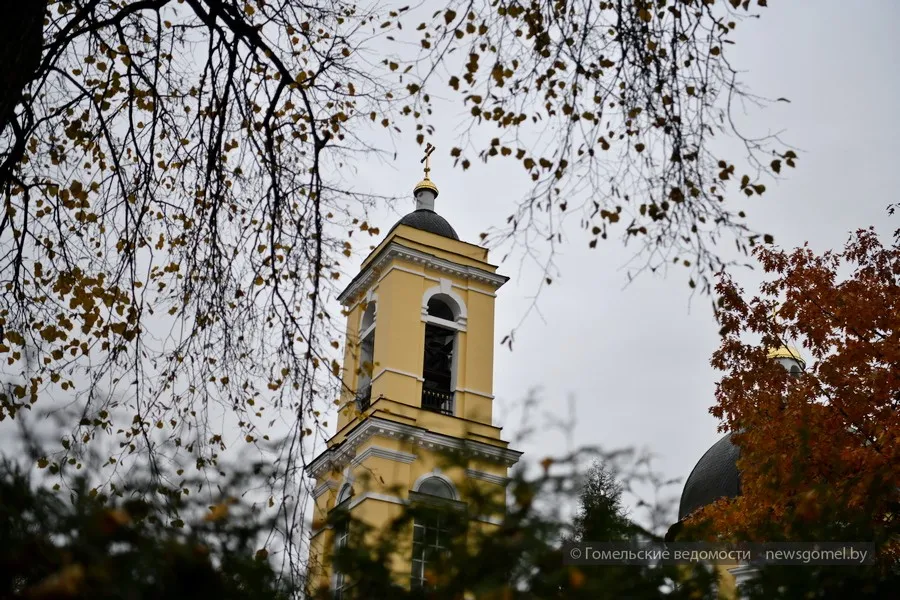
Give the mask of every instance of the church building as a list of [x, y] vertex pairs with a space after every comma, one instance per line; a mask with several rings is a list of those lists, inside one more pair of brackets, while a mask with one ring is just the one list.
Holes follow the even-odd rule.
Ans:
[[[441, 501], [466, 510], [469, 491], [477, 490], [479, 496], [496, 495], [496, 506], [504, 506], [508, 471], [522, 454], [510, 448], [493, 422], [494, 303], [498, 289], [508, 280], [489, 262], [487, 249], [461, 240], [451, 225], [434, 210], [439, 188], [429, 179], [430, 144], [425, 157], [425, 177], [413, 190], [417, 209], [400, 219], [364, 261], [359, 272], [338, 298], [348, 315], [337, 430], [319, 456], [310, 463], [306, 472], [315, 481], [313, 526], [310, 541], [310, 564], [314, 589], [331, 588], [334, 598], [342, 598], [351, 582], [330, 565], [330, 554], [347, 540], [347, 529], [330, 525], [332, 511], [347, 511], [353, 518], [379, 530], [397, 518], [410, 503]], [[400, 586], [424, 586], [430, 557], [443, 543], [440, 522], [414, 522], [405, 551], [398, 553], [392, 569]], [[465, 512], [473, 527], [497, 527], [505, 516], [501, 509], [486, 515], [470, 508]]]
[[[723, 498], [735, 498], [741, 494], [741, 481], [738, 463], [740, 456], [740, 448], [732, 442], [732, 433], [727, 433], [707, 450], [696, 464], [686, 481], [680, 499], [678, 513], [678, 521], [670, 527], [666, 535], [666, 541], [676, 541], [685, 521], [695, 512]], [[752, 578], [756, 571], [752, 565], [738, 565], [720, 569], [719, 588], [719, 598], [737, 600], [741, 597], [739, 590], [740, 584]], [[793, 375], [798, 375], [804, 370], [806, 365], [798, 349], [790, 346], [769, 349], [768, 359], [778, 363]]]

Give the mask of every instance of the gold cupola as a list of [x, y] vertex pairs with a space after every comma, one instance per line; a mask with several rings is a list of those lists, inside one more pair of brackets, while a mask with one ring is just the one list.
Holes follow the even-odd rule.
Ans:
[[[433, 211], [434, 201], [439, 193], [438, 188], [429, 177], [430, 169], [430, 156], [436, 148], [432, 144], [428, 143], [425, 150], [425, 155], [420, 162], [424, 163], [424, 179], [417, 184], [414, 189], [414, 195], [418, 204], [423, 202], [431, 206], [423, 207]], [[420, 192], [425, 192], [428, 198], [420, 198]]]
[[[768, 359], [777, 361], [790, 370], [792, 364], [790, 361], [797, 364], [801, 370], [805, 369], [806, 363], [801, 354], [799, 349], [794, 346], [783, 344], [782, 345], [767, 349], [767, 356]], [[779, 316], [778, 314], [780, 306], [776, 304], [771, 313], [775, 325], [779, 325]]]

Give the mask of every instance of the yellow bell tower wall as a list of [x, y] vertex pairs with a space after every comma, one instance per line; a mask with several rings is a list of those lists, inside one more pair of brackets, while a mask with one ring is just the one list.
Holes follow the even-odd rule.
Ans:
[[[395, 227], [364, 262], [360, 272], [339, 297], [348, 314], [347, 331], [337, 429], [324, 450], [307, 468], [315, 483], [313, 494], [315, 504], [310, 546], [310, 561], [314, 582], [323, 587], [335, 582], [328, 558], [336, 539], [328, 524], [332, 510], [348, 510], [353, 518], [379, 529], [398, 517], [406, 505], [421, 500], [425, 482], [445, 481], [447, 493], [442, 500], [465, 508], [474, 529], [496, 528], [503, 520], [508, 469], [517, 462], [522, 453], [510, 449], [493, 421], [494, 302], [497, 290], [507, 281], [488, 260], [487, 249], [402, 224]], [[442, 342], [446, 360], [438, 382], [434, 366], [426, 363], [426, 338]], [[394, 569], [399, 582], [411, 581], [410, 549], [395, 556]], [[491, 498], [490, 509], [470, 505], [471, 498]], [[336, 501], [344, 489], [344, 500], [336, 508]]]
[[338, 422], [339, 431], [355, 417], [350, 404], [359, 388], [360, 326], [364, 312], [371, 302], [375, 304], [376, 318], [372, 372], [372, 399], [386, 398], [412, 406], [419, 406], [423, 379], [423, 342], [426, 323], [425, 306], [429, 294], [448, 296], [459, 304], [465, 314], [458, 322], [453, 390], [457, 416], [476, 422], [490, 425], [492, 421], [495, 290], [507, 279], [496, 274], [496, 267], [486, 262], [487, 252], [483, 248], [400, 225], [374, 252], [364, 264], [362, 273], [347, 290], [352, 290], [355, 283], [370, 282], [370, 286], [360, 290], [350, 306], [343, 378], [342, 408]]

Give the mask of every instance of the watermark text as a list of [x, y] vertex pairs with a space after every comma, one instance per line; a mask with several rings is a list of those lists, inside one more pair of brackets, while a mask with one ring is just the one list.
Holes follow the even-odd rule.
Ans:
[[677, 543], [635, 542], [616, 543], [611, 542], [566, 543], [563, 547], [566, 563], [576, 565], [646, 565], [712, 563], [727, 565], [731, 564], [824, 565], [865, 565], [874, 563], [874, 544], [860, 542], [770, 543], [720, 544], [692, 542]]

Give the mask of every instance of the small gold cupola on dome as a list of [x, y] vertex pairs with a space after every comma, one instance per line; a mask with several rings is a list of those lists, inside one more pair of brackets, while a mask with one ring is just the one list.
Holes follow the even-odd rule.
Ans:
[[767, 357], [770, 359], [794, 361], [800, 364], [801, 368], [805, 366], [805, 361], [802, 357], [800, 351], [795, 346], [783, 345], [777, 348], [772, 348], [768, 350]]
[[438, 188], [429, 177], [430, 169], [430, 156], [436, 148], [430, 143], [428, 143], [425, 150], [425, 155], [420, 162], [424, 164], [424, 179], [417, 184], [414, 189], [414, 197], [416, 201], [416, 210], [427, 210], [434, 211], [435, 200], [438, 195]]
[[[793, 374], [798, 374], [805, 370], [806, 364], [798, 348], [785, 344], [781, 344], [780, 346], [767, 349], [767, 356], [769, 360], [774, 360], [782, 365], [786, 369]], [[777, 326], [779, 322], [779, 307], [777, 304], [772, 312], [772, 318]]]

